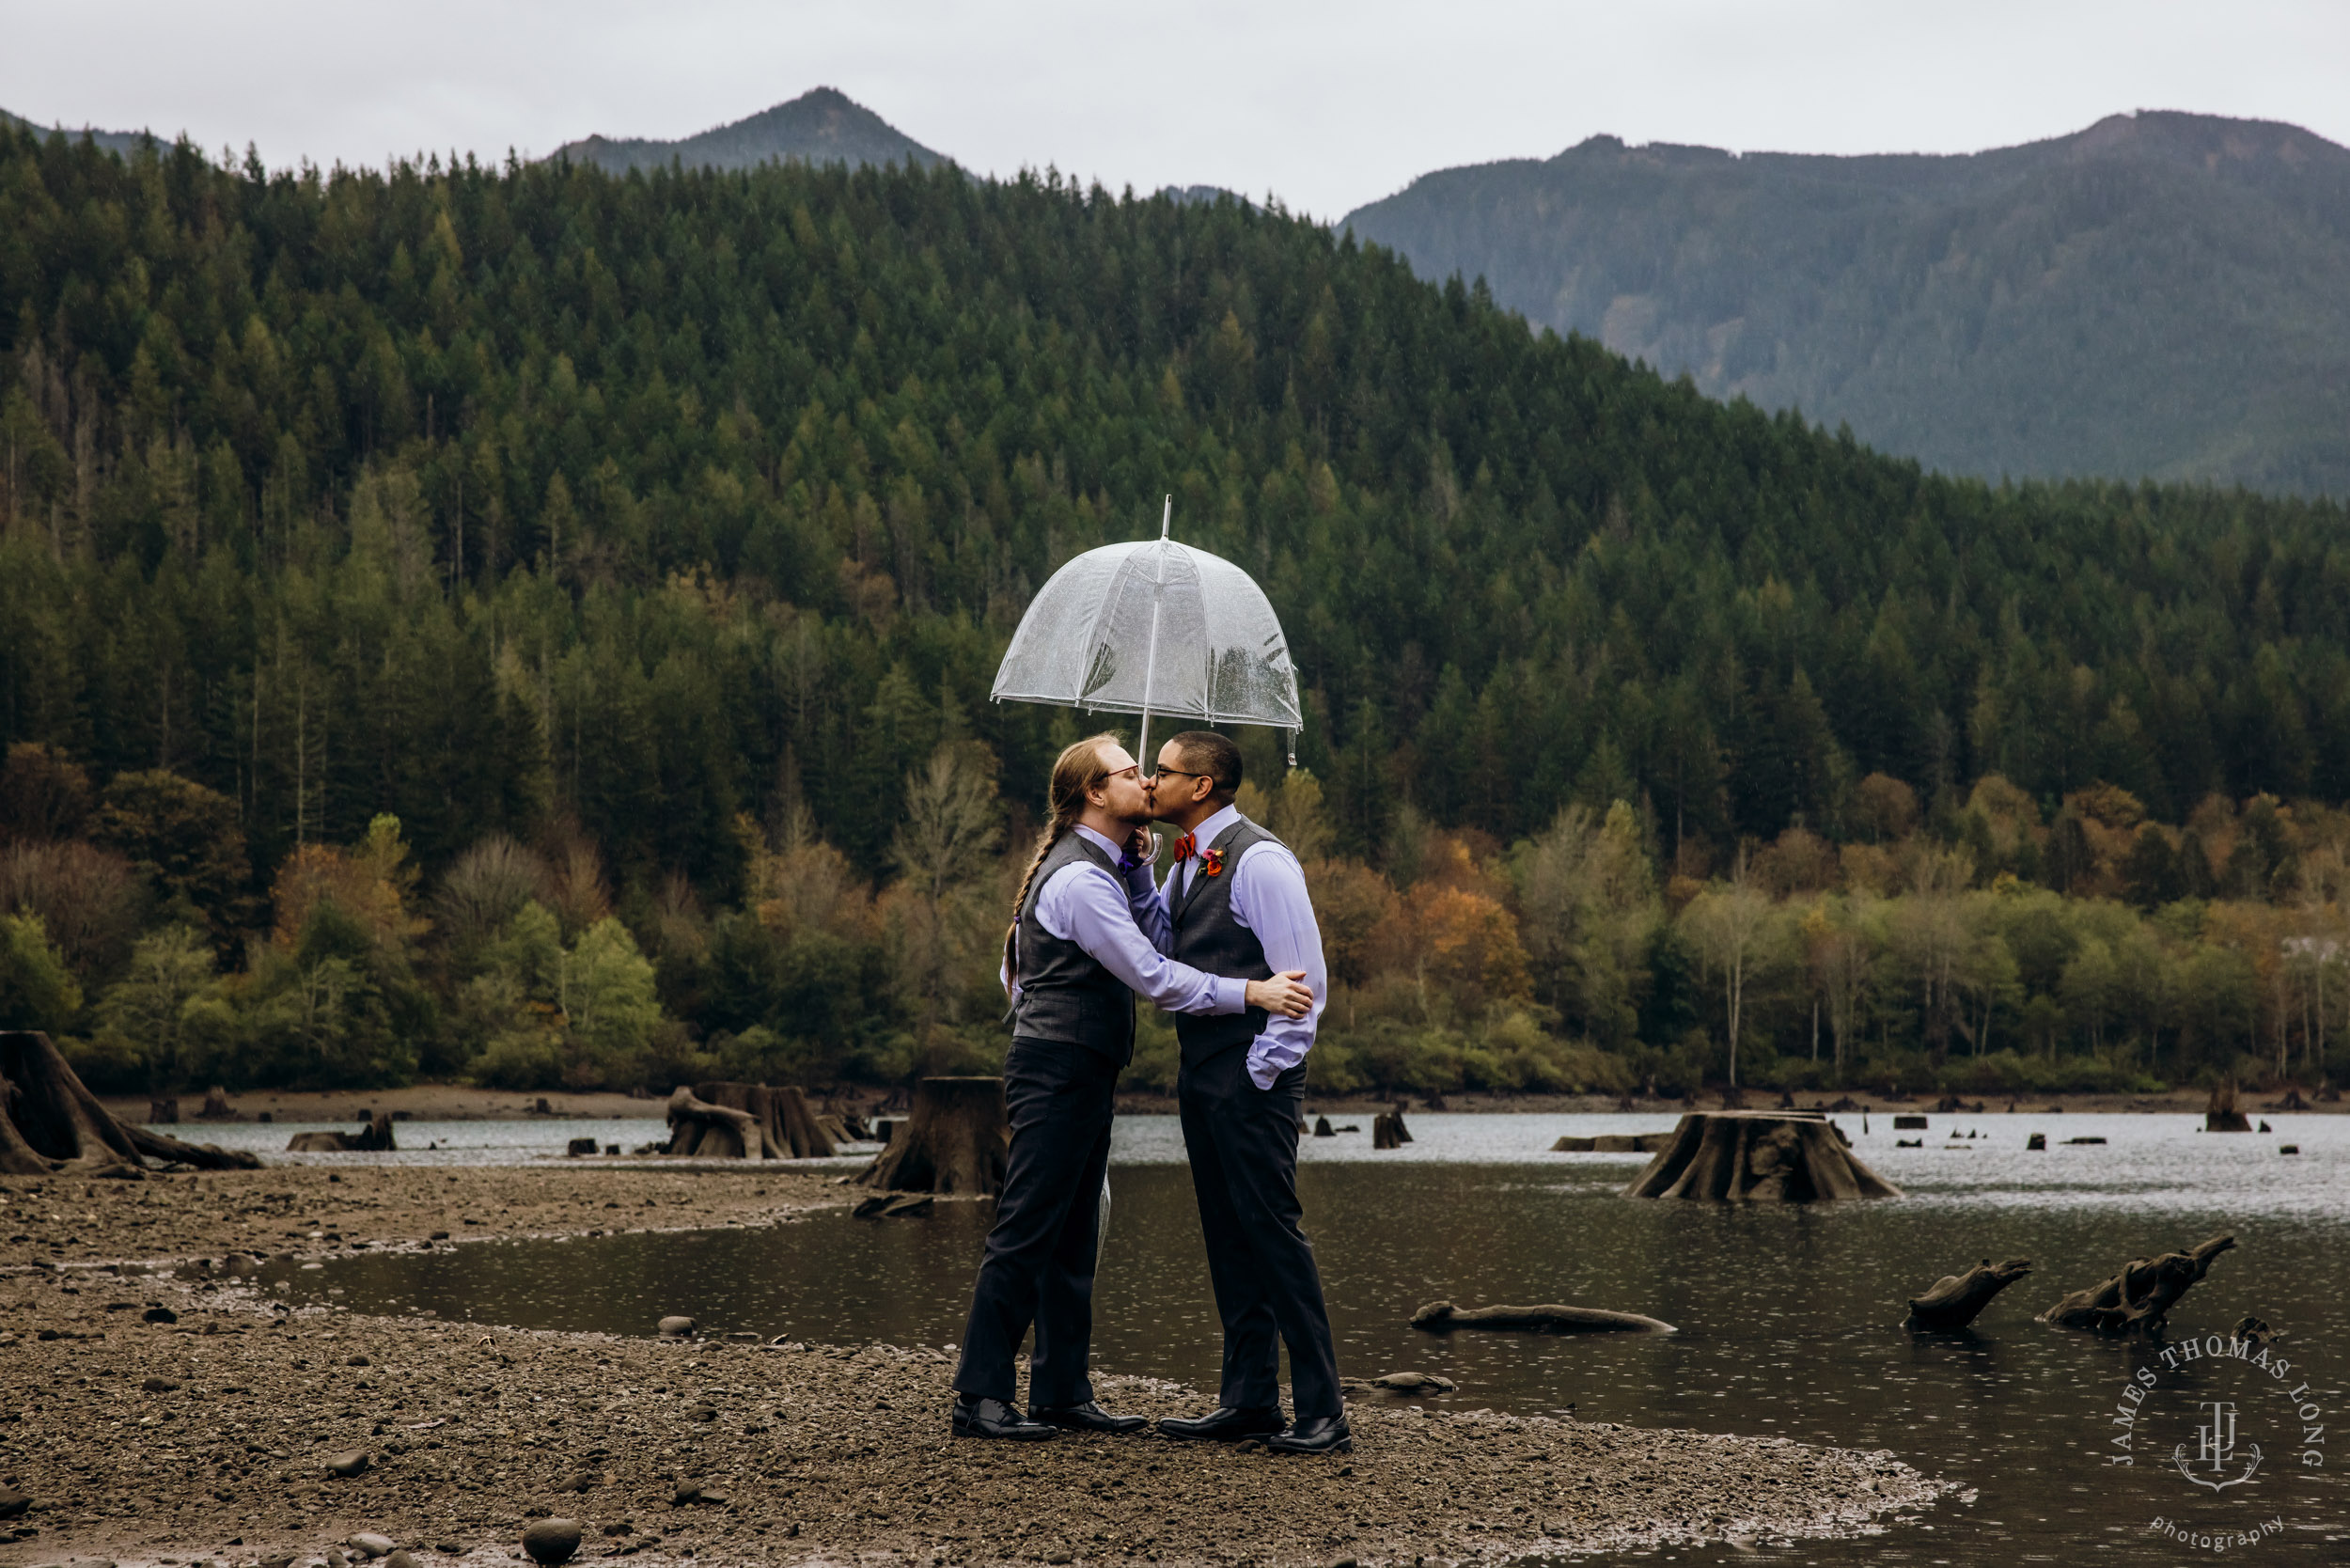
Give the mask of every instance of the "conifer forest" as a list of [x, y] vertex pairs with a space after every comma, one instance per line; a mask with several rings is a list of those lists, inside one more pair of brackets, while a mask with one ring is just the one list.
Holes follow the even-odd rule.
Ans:
[[[2337, 501], [2122, 482], [1999, 485], [1941, 478], [1789, 414], [1716, 401], [1281, 209], [909, 168], [636, 172], [433, 159], [364, 170], [228, 166], [184, 143], [123, 156], [60, 135], [2, 132], [0, 161], [0, 1026], [48, 1028], [95, 1087], [376, 1086], [438, 1076], [519, 1089], [650, 1087], [721, 1075], [822, 1086], [991, 1068], [1006, 1043], [995, 958], [1056, 750], [1107, 720], [987, 699], [996, 663], [1031, 594], [1070, 556], [1152, 530], [1171, 493], [1177, 538], [1237, 560], [1263, 584], [1289, 634], [1308, 717], [1290, 772], [1282, 736], [1247, 730], [1245, 804], [1307, 860], [1333, 973], [1316, 1087], [1410, 1090], [1926, 1085], [1979, 1093], [2340, 1078], [2350, 1043], [2350, 522]], [[1129, 1084], [1172, 1084], [1172, 1032], [1152, 1019]]]

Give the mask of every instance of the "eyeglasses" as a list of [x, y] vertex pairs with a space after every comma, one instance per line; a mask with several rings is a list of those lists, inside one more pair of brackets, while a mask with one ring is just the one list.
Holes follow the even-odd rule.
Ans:
[[1130, 775], [1135, 776], [1139, 782], [1141, 776], [1139, 762], [1109, 773], [1104, 776], [1104, 782]]
[[1194, 777], [1213, 777], [1213, 775], [1179, 769], [1161, 767], [1151, 776], [1153, 783], [1157, 778], [1170, 775]]

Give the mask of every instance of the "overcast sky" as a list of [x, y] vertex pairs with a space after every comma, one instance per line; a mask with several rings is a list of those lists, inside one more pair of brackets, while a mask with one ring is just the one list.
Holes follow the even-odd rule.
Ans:
[[918, 140], [982, 173], [1049, 165], [1113, 186], [1217, 183], [1332, 218], [1438, 167], [1511, 156], [1547, 156], [1595, 133], [1755, 150], [1971, 150], [2044, 137], [2142, 106], [2286, 120], [2350, 143], [2350, 4], [2342, 0], [1635, 0], [1546, 5], [1489, 0], [1174, 4], [857, 0], [823, 5], [743, 0], [351, 3], [178, 0], [163, 5], [0, 0], [0, 106], [41, 122], [188, 133], [209, 149], [257, 143], [266, 162], [371, 163], [423, 149], [540, 154], [586, 133], [676, 137], [740, 118], [823, 84], [838, 87]]

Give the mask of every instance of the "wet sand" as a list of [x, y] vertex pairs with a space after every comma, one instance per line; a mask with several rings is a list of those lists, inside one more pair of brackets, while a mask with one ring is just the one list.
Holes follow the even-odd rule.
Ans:
[[[634, 1557], [650, 1563], [1137, 1561], [1292, 1564], [1503, 1561], [1530, 1552], [1724, 1538], [1756, 1544], [1872, 1527], [1930, 1505], [1941, 1488], [1888, 1456], [1743, 1438], [1357, 1403], [1353, 1455], [1309, 1460], [1135, 1436], [1014, 1445], [947, 1440], [951, 1358], [942, 1347], [755, 1345], [530, 1332], [335, 1309], [281, 1310], [258, 1278], [231, 1278], [218, 1264], [235, 1249], [294, 1261], [364, 1247], [448, 1246], [493, 1237], [781, 1223], [848, 1196], [829, 1173], [557, 1167], [291, 1168], [123, 1181], [0, 1179], [0, 1483], [31, 1497], [30, 1512], [0, 1522], [0, 1566], [66, 1561], [306, 1563], [361, 1530], [388, 1537], [424, 1563], [506, 1564], [533, 1516], [570, 1516], [586, 1529], [580, 1559]], [[1152, 1416], [1199, 1412], [1211, 1401], [1162, 1380], [1098, 1378], [1105, 1404]], [[212, 1266], [169, 1278], [139, 1271], [140, 1261], [201, 1259]], [[359, 1475], [330, 1474], [330, 1457], [365, 1452]]]

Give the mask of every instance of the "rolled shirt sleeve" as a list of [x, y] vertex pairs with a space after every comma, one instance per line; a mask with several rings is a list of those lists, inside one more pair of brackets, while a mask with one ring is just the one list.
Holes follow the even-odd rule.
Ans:
[[1314, 996], [1308, 1015], [1294, 1020], [1276, 1013], [1249, 1047], [1247, 1068], [1258, 1088], [1269, 1090], [1279, 1074], [1302, 1061], [1312, 1045], [1327, 996], [1325, 963], [1318, 927], [1301, 867], [1292, 854], [1279, 842], [1261, 841], [1248, 847], [1234, 869], [1230, 903], [1233, 918], [1256, 936], [1275, 975], [1302, 969]]

